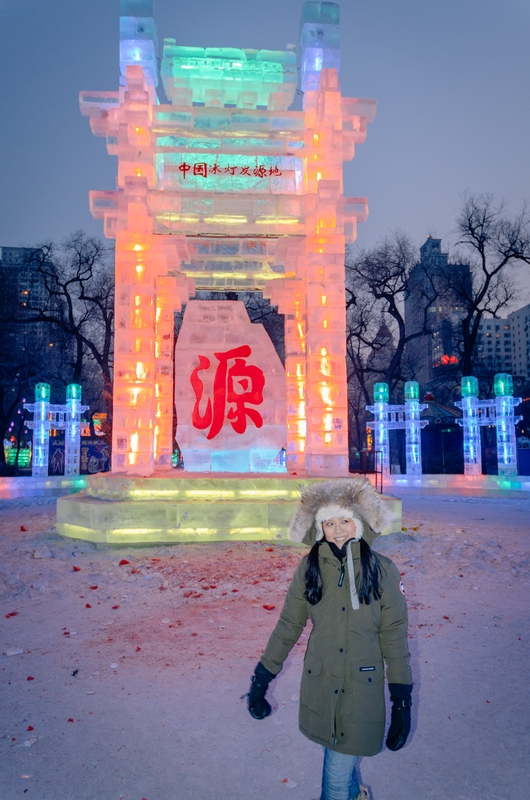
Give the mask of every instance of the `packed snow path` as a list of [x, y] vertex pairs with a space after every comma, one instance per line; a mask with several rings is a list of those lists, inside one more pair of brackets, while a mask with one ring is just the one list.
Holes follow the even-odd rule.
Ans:
[[[279, 613], [288, 583], [303, 550], [275, 544], [242, 542], [99, 550], [90, 544], [63, 539], [54, 532], [55, 507], [53, 501], [21, 500], [0, 502], [1, 691], [0, 742], [0, 797], [42, 800], [277, 800], [285, 796], [307, 800], [318, 797], [322, 751], [297, 732], [298, 688], [308, 628], [272, 688], [273, 715], [260, 723], [250, 718], [242, 695], [248, 691], [250, 676]], [[360, 771], [375, 800], [527, 800], [530, 781], [528, 742], [528, 649], [530, 566], [530, 501], [423, 497], [404, 499], [404, 532], [376, 540], [376, 549], [391, 557], [400, 567], [408, 596], [413, 677], [413, 733], [404, 750], [361, 760]]]

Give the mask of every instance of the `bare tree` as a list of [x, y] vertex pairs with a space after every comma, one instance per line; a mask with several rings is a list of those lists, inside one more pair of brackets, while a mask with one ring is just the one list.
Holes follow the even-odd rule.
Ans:
[[462, 209], [457, 220], [457, 246], [462, 248], [471, 270], [471, 280], [466, 280], [464, 275], [447, 268], [446, 279], [447, 286], [460, 300], [465, 311], [460, 323], [461, 347], [460, 373], [464, 375], [473, 375], [475, 350], [480, 322], [485, 314], [496, 317], [514, 300], [517, 290], [512, 267], [522, 262], [530, 264], [530, 215], [525, 204], [519, 214], [512, 218], [506, 216], [504, 202], [496, 204], [491, 194], [465, 195]]
[[[26, 303], [26, 321], [47, 323], [62, 333], [70, 342], [68, 349], [70, 356], [68, 382], [82, 383], [85, 375], [90, 383], [90, 375], [94, 376], [95, 364], [103, 407], [106, 411], [110, 430], [112, 410], [112, 381], [114, 313], [114, 279], [112, 253], [98, 240], [78, 230], [58, 246], [51, 242], [44, 243], [27, 252], [37, 279], [29, 293]], [[91, 386], [93, 395], [98, 393]]]
[[[346, 282], [351, 302], [355, 301], [362, 293], [366, 293], [375, 301], [380, 314], [384, 315], [394, 339], [395, 350], [389, 359], [384, 373], [379, 379], [388, 383], [392, 394], [400, 382], [411, 377], [403, 371], [405, 364], [404, 355], [408, 343], [430, 332], [427, 310], [437, 297], [438, 289], [428, 276], [422, 284], [422, 304], [424, 312], [421, 326], [410, 332], [406, 332], [404, 312], [404, 301], [409, 288], [409, 282], [412, 270], [417, 264], [417, 251], [409, 236], [402, 232], [396, 231], [388, 236], [372, 250], [362, 250], [354, 257], [347, 260], [346, 267]], [[369, 335], [367, 340], [374, 342], [373, 337]]]

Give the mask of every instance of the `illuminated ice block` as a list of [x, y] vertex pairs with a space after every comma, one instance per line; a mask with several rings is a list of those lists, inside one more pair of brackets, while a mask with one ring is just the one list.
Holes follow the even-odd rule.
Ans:
[[511, 374], [499, 373], [494, 376], [494, 391], [495, 395], [497, 455], [498, 463], [498, 474], [506, 476], [517, 475], [518, 466], [517, 459], [517, 445], [515, 425], [518, 421], [523, 420], [521, 416], [515, 417], [514, 408], [522, 402], [520, 398], [513, 398], [513, 382]]
[[461, 380], [461, 388], [462, 400], [454, 404], [462, 409], [462, 414], [464, 458], [464, 475], [482, 475], [482, 461], [479, 416], [478, 381], [475, 376], [464, 376]]
[[318, 90], [322, 69], [340, 69], [340, 41], [339, 34], [340, 12], [338, 4], [329, 2], [306, 2], [303, 7], [300, 25], [300, 44], [301, 52], [300, 67], [301, 73], [300, 78], [302, 92]]
[[48, 476], [49, 446], [49, 435], [51, 418], [50, 407], [50, 385], [46, 383], [38, 383], [35, 388], [35, 402], [32, 404], [24, 404], [24, 408], [33, 413], [33, 421], [27, 423], [28, 427], [33, 429], [32, 462], [32, 477]]
[[405, 386], [405, 421], [406, 443], [406, 475], [422, 475], [421, 429], [427, 425], [429, 421], [420, 419], [421, 411], [428, 408], [428, 404], [419, 403], [419, 384], [415, 381], [406, 381]]
[[175, 352], [175, 400], [177, 412], [177, 439], [187, 471], [237, 472], [242, 473], [286, 470], [278, 462], [278, 454], [287, 441], [285, 418], [285, 370], [263, 325], [251, 323], [242, 301], [220, 301], [216, 302], [190, 301], [187, 305]]
[[373, 422], [368, 423], [368, 427], [373, 428], [374, 444], [374, 451], [381, 453], [381, 468], [384, 475], [390, 474], [390, 455], [389, 432], [389, 388], [387, 383], [383, 382], [377, 382], [374, 386], [374, 405], [365, 407], [375, 415]]
[[80, 471], [81, 416], [84, 411], [88, 410], [88, 406], [81, 405], [82, 391], [82, 387], [78, 384], [68, 384], [66, 392], [66, 403], [64, 427], [65, 431], [65, 476], [72, 476], [79, 475]]
[[158, 82], [158, 66], [157, 61], [158, 41], [156, 28], [153, 16], [153, 0], [121, 0], [120, 7], [120, 70], [123, 78], [126, 74], [127, 66], [140, 66], [151, 83], [156, 87]]

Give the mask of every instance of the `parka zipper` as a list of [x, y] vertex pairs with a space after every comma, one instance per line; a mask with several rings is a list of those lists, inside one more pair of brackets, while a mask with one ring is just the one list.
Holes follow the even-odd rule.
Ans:
[[345, 571], [344, 563], [342, 562], [341, 561], [340, 577], [339, 575], [338, 587], [342, 587], [344, 581]]

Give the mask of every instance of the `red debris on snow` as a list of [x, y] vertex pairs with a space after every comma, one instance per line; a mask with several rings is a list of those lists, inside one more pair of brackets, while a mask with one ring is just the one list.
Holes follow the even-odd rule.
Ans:
[[33, 681], [34, 679], [34, 677], [32, 676], [28, 676], [27, 679], [27, 681]]
[[266, 548], [266, 552], [272, 552], [275, 550], [271, 547], [267, 547], [269, 548]]
[[141, 651], [141, 647], [139, 645], [138, 647], [137, 645], [136, 650], [135, 652], [139, 652]]
[[117, 605], [113, 605], [112, 608], [113, 609], [119, 609], [120, 607], [120, 606], [118, 603]]
[[94, 590], [98, 589], [98, 586], [97, 585], [95, 585], [88, 587], [92, 590]]
[[25, 532], [27, 532], [27, 528], [23, 525], [20, 526], [20, 531]]
[[33, 731], [34, 729], [34, 727], [30, 725], [27, 727], [27, 731]]
[[73, 567], [73, 571], [76, 572], [82, 571], [80, 567], [74, 565]]
[[119, 561], [119, 566], [128, 565], [131, 563], [126, 559], [123, 559]]
[[275, 605], [269, 604], [264, 604], [263, 607], [266, 610], [270, 611], [275, 609]]
[[215, 584], [210, 584], [210, 589], [216, 589], [217, 587], [217, 585]]
[[69, 722], [73, 723], [74, 721], [74, 719], [73, 718], [69, 718], [68, 717], [67, 722]]
[[236, 588], [232, 589], [232, 593], [237, 593], [238, 591], [238, 589], [234, 589]]
[[92, 608], [92, 607], [88, 602], [85, 607], [88, 608]]
[[7, 619], [8, 618], [13, 617], [18, 615], [20, 613], [15, 611], [13, 612], [11, 612], [5, 615]]
[[445, 615], [444, 614], [442, 618], [446, 620], [449, 620], [450, 619], [449, 616]]
[[187, 597], [185, 598], [192, 596], [193, 592], [192, 590], [191, 590], [184, 593], [184, 597]]

